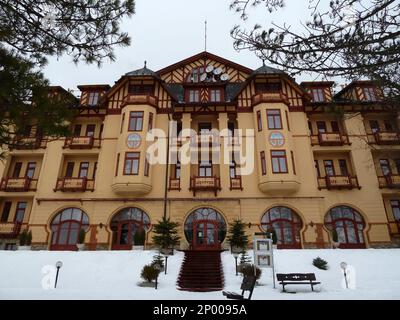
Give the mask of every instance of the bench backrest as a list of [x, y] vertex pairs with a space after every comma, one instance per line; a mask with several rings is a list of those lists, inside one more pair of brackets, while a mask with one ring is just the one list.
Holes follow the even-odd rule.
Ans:
[[249, 299], [250, 301], [255, 285], [256, 281], [256, 277], [254, 276], [245, 275], [244, 277], [241, 285], [242, 295], [242, 297], [245, 291], [249, 291], [248, 301]]
[[279, 274], [276, 274], [278, 281], [312, 281], [316, 280], [316, 277], [314, 273], [295, 273], [283, 274], [277, 273]]

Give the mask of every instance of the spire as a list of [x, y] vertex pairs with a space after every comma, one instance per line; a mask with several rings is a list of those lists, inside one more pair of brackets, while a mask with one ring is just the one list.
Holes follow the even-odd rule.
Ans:
[[147, 61], [145, 59], [144, 64], [144, 68], [147, 68]]
[[207, 20], [205, 20], [205, 53], [207, 50]]

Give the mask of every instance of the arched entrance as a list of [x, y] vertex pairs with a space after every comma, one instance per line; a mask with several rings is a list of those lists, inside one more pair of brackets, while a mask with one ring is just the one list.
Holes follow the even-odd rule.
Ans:
[[54, 218], [51, 223], [51, 239], [50, 250], [70, 250], [72, 251], [77, 250], [77, 245], [79, 232], [82, 228], [87, 232], [89, 225], [89, 221], [88, 217], [81, 209], [75, 208], [67, 208], [58, 213]]
[[265, 231], [270, 231], [273, 229], [275, 230], [277, 237], [277, 244], [278, 248], [287, 249], [297, 249], [301, 248], [301, 244], [300, 231], [302, 227], [302, 222], [300, 217], [291, 209], [287, 207], [282, 206], [278, 206], [270, 209], [262, 215], [261, 224], [261, 228]]
[[187, 240], [191, 245], [191, 249], [196, 250], [218, 250], [221, 248], [221, 244], [224, 240], [226, 235], [226, 223], [224, 217], [215, 210], [211, 208], [199, 208], [191, 213], [186, 220], [184, 228], [185, 236]]
[[143, 232], [147, 232], [150, 228], [150, 218], [145, 212], [138, 208], [134, 207], [131, 207], [120, 210], [112, 219], [110, 225], [112, 232], [112, 250], [131, 250], [134, 244], [135, 235], [138, 231]]
[[340, 248], [365, 248], [365, 243], [363, 233], [365, 227], [365, 223], [363, 218], [357, 211], [350, 207], [346, 206], [338, 206], [329, 210], [325, 217], [325, 225], [328, 230], [331, 231], [335, 228], [338, 235], [338, 239], [340, 243]]

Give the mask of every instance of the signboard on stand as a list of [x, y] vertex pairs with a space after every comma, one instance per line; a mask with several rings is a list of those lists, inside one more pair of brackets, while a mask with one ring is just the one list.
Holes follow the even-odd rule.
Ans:
[[273, 274], [273, 283], [275, 289], [275, 274], [274, 270], [273, 251], [273, 242], [271, 233], [254, 233], [253, 243], [254, 263], [256, 267], [261, 268], [272, 268]]

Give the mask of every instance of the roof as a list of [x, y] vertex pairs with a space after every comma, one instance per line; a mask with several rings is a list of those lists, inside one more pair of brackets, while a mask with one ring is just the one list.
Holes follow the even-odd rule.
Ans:
[[234, 101], [237, 95], [241, 90], [242, 88], [242, 84], [240, 83], [228, 83], [226, 86], [225, 96], [225, 100], [228, 102]]
[[145, 64], [143, 68], [126, 73], [125, 76], [133, 77], [148, 76], [159, 78], [158, 74], [151, 70], [147, 68], [147, 63], [145, 60]]
[[358, 86], [366, 86], [377, 85], [377, 81], [367, 80], [357, 80], [352, 82], [346, 86], [340, 91], [333, 96], [336, 98], [338, 98], [346, 92], [352, 89], [353, 87]]
[[108, 90], [112, 87], [110, 85], [106, 84], [90, 84], [88, 85], [78, 85], [77, 88], [81, 90], [81, 91], [87, 89], [99, 89]]
[[333, 81], [304, 81], [299, 84], [304, 87], [322, 86], [328, 86], [330, 87], [334, 85], [336, 83]]
[[281, 74], [286, 74], [284, 71], [274, 68], [264, 65], [263, 66], [259, 68], [252, 72], [251, 76], [260, 75], [264, 75]]
[[183, 85], [179, 84], [166, 84], [165, 86], [170, 94], [179, 102], [183, 102], [184, 100], [184, 89]]

